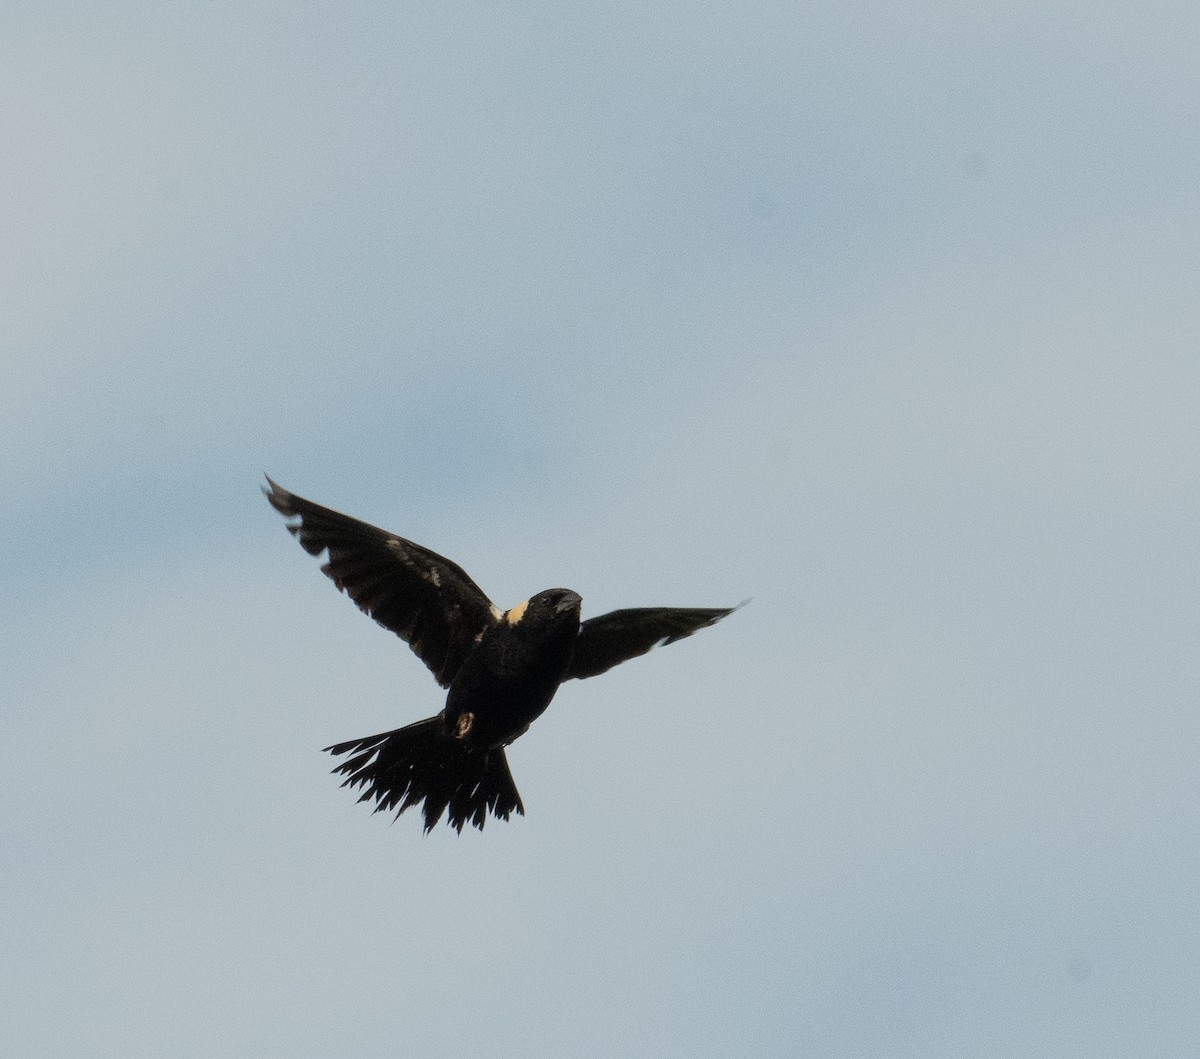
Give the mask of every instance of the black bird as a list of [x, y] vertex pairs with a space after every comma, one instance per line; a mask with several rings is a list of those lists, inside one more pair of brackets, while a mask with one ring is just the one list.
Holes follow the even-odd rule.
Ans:
[[326, 747], [334, 756], [352, 755], [333, 770], [346, 777], [342, 785], [363, 788], [359, 801], [375, 800], [375, 811], [396, 809], [396, 816], [422, 802], [427, 834], [446, 810], [448, 823], [459, 832], [468, 821], [482, 830], [488, 811], [502, 820], [524, 812], [503, 748], [523, 734], [548, 706], [562, 681], [594, 676], [660, 645], [680, 640], [728, 615], [734, 608], [626, 608], [580, 622], [581, 596], [567, 588], [547, 589], [505, 612], [497, 608], [458, 565], [415, 543], [312, 502], [283, 489], [268, 477], [264, 492], [272, 506], [289, 519], [288, 528], [309, 554], [329, 553], [322, 571], [370, 617], [405, 640], [448, 692], [444, 709], [437, 715], [399, 729]]

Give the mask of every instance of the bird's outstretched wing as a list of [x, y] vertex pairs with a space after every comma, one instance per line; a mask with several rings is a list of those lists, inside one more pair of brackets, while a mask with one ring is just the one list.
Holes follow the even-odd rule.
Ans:
[[700, 629], [715, 623], [738, 608], [633, 608], [614, 611], [585, 621], [581, 624], [571, 665], [564, 679], [593, 677], [618, 664], [646, 653], [659, 644], [668, 644], [691, 635]]
[[370, 617], [406, 641], [443, 687], [447, 687], [484, 630], [498, 620], [501, 613], [458, 565], [415, 543], [312, 502], [285, 490], [268, 477], [269, 488], [263, 490], [272, 506], [291, 520], [287, 527], [312, 556], [328, 550], [328, 560], [321, 570]]

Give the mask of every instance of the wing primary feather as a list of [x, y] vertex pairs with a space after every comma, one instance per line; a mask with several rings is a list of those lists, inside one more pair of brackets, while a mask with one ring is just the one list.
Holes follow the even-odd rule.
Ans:
[[328, 554], [321, 571], [366, 614], [405, 641], [446, 688], [482, 633], [497, 622], [499, 611], [460, 566], [424, 547], [382, 529], [324, 507], [282, 488], [268, 476], [264, 491], [271, 505], [288, 520], [287, 527], [309, 555]]
[[570, 669], [564, 679], [581, 679], [598, 675], [623, 662], [647, 653], [655, 647], [679, 641], [731, 614], [737, 607], [727, 608], [633, 608], [614, 611], [589, 619], [581, 624]]

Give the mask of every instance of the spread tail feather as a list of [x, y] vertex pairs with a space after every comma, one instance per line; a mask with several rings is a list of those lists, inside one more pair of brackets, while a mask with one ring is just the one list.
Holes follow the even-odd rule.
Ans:
[[397, 817], [406, 810], [423, 802], [424, 829], [427, 834], [446, 810], [448, 824], [460, 832], [467, 822], [482, 830], [488, 813], [507, 821], [513, 811], [523, 815], [523, 806], [508, 766], [504, 749], [469, 750], [445, 733], [440, 715], [392, 731], [324, 748], [335, 756], [352, 754], [332, 771], [345, 776], [342, 785], [363, 789], [358, 801], [376, 801], [375, 812], [395, 809]]

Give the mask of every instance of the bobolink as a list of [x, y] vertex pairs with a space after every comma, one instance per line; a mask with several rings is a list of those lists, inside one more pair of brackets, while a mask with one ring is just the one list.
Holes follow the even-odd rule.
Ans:
[[329, 553], [322, 571], [366, 613], [406, 642], [448, 692], [444, 709], [435, 716], [395, 730], [326, 747], [334, 756], [351, 755], [334, 769], [350, 787], [363, 788], [359, 801], [375, 800], [376, 810], [396, 810], [397, 815], [422, 802], [427, 833], [446, 810], [448, 823], [460, 832], [468, 821], [482, 830], [488, 812], [502, 819], [525, 812], [503, 751], [545, 711], [562, 681], [597, 675], [660, 644], [672, 643], [722, 619], [736, 608], [638, 608], [618, 610], [580, 622], [581, 596], [566, 588], [549, 589], [506, 611], [498, 609], [458, 565], [417, 544], [299, 497], [269, 479], [264, 492], [272, 506], [290, 520], [288, 528], [310, 554]]

